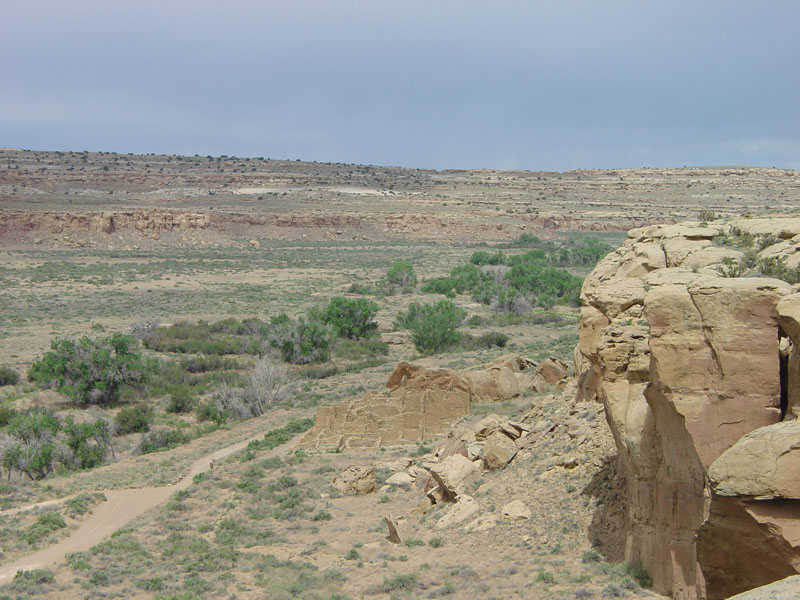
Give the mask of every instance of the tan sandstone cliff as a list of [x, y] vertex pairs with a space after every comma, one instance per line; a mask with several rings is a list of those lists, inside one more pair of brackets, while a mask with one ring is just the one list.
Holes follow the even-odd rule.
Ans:
[[782, 217], [648, 227], [632, 230], [625, 245], [601, 261], [583, 284], [579, 349], [575, 350], [580, 399], [602, 401], [617, 447], [628, 490], [624, 555], [627, 561], [640, 562], [652, 574], [655, 590], [682, 599], [725, 597], [800, 572], [800, 471], [798, 462], [800, 431], [795, 420], [800, 412], [800, 368], [796, 349], [800, 343], [800, 297], [785, 279], [796, 281], [800, 259], [800, 217]]

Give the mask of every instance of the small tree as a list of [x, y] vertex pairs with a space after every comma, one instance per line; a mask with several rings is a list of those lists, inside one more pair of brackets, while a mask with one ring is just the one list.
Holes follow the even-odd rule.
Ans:
[[32, 480], [40, 480], [53, 471], [53, 465], [56, 459], [56, 437], [61, 428], [61, 424], [56, 416], [47, 411], [33, 410], [24, 413], [18, 414], [9, 421], [6, 430], [11, 439], [11, 443], [6, 446], [2, 459], [3, 466], [6, 470], [9, 480], [13, 471], [17, 470], [26, 475]]
[[41, 359], [34, 363], [29, 372], [29, 378], [41, 385], [54, 385], [56, 389], [78, 404], [108, 404], [117, 400], [120, 387], [125, 384], [143, 383], [154, 368], [137, 350], [138, 343], [132, 336], [116, 333], [110, 337], [94, 340], [84, 337], [77, 340], [62, 339], [52, 342], [50, 350]]
[[93, 422], [76, 423], [70, 415], [65, 421], [63, 430], [66, 435], [66, 445], [70, 452], [65, 454], [62, 459], [65, 465], [71, 468], [90, 469], [99, 465], [105, 458], [110, 450], [113, 457], [112, 435], [111, 428], [108, 422], [103, 419], [98, 419]]
[[412, 340], [417, 350], [424, 353], [434, 353], [441, 352], [459, 341], [460, 335], [456, 330], [466, 316], [466, 312], [461, 309], [450, 300], [444, 299], [435, 304], [425, 305], [414, 303], [409, 304], [409, 311], [405, 315], [401, 314], [398, 318], [410, 331]]
[[353, 339], [360, 339], [368, 336], [378, 328], [377, 322], [373, 320], [378, 311], [378, 304], [365, 298], [351, 299], [340, 297], [333, 297], [323, 312], [323, 321], [334, 328], [338, 336]]
[[410, 293], [413, 289], [417, 282], [417, 278], [413, 266], [409, 261], [404, 260], [400, 260], [393, 263], [386, 275], [386, 279], [389, 284], [400, 288], [403, 293]]

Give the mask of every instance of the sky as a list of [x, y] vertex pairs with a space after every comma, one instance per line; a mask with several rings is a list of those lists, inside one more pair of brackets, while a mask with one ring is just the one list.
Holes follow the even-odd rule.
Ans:
[[0, 22], [0, 148], [245, 156], [429, 168], [483, 168], [561, 171], [580, 168], [664, 167], [690, 165], [755, 165], [800, 169], [800, 7], [798, 0], [527, 0], [460, 1], [436, 0], [226, 0], [4, 0]]

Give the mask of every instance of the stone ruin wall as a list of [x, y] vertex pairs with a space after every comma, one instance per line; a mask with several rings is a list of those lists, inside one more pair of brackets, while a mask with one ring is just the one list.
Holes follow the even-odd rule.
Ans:
[[[599, 263], [583, 285], [579, 347], [575, 358], [579, 399], [602, 401], [619, 453], [620, 468], [626, 479], [627, 503], [624, 560], [641, 563], [652, 575], [656, 591], [681, 599], [721, 598], [800, 572], [800, 467], [800, 387], [800, 361], [796, 349], [800, 343], [800, 296], [786, 281], [760, 277], [723, 277], [720, 272], [746, 261], [743, 250], [718, 243], [726, 237], [752, 235], [756, 244], [764, 239], [758, 258], [781, 257], [792, 270], [800, 264], [800, 219], [783, 217], [771, 219], [743, 219], [728, 223], [691, 223], [633, 229], [626, 243]], [[753, 435], [762, 441], [760, 446], [750, 439]], [[753, 460], [762, 466], [754, 471]]]
[[538, 366], [532, 361], [518, 355], [505, 355], [486, 365], [461, 372], [440, 368], [428, 368], [405, 362], [399, 363], [387, 381], [385, 393], [367, 392], [361, 397], [318, 408], [315, 424], [302, 438], [301, 444], [309, 446], [334, 446], [340, 448], [377, 448], [383, 444], [399, 441], [421, 440], [447, 432], [456, 420], [469, 414], [471, 402], [491, 402], [514, 398], [525, 391], [554, 385], [568, 375], [568, 366], [555, 359], [547, 359]]

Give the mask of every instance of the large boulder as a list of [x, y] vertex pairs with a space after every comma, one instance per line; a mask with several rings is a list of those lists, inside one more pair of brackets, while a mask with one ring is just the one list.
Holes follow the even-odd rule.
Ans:
[[496, 430], [486, 438], [483, 454], [483, 459], [485, 466], [489, 469], [500, 469], [505, 467], [514, 457], [518, 451], [518, 447], [513, 439], [500, 430]]

